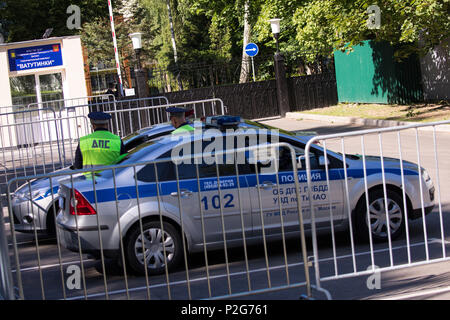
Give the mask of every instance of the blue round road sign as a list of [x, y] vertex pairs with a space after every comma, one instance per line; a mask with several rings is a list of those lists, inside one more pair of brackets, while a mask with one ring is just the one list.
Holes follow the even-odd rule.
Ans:
[[258, 46], [254, 43], [248, 43], [245, 48], [245, 52], [248, 56], [253, 57], [257, 55], [259, 51], [259, 50]]

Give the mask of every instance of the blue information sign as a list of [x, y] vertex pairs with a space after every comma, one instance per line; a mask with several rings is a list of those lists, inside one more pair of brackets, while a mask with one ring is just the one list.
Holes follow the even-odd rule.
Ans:
[[60, 44], [50, 44], [48, 45], [36, 46], [23, 48], [9, 49], [8, 52], [10, 70], [11, 72], [16, 71], [27, 70], [50, 67], [59, 66], [63, 65], [62, 57], [61, 48]]
[[253, 57], [257, 55], [259, 51], [259, 50], [258, 46], [254, 43], [248, 43], [245, 48], [245, 52], [248, 56]]

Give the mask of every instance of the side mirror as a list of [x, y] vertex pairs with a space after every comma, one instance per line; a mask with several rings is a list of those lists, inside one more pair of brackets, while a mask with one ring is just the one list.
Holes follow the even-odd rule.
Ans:
[[330, 162], [328, 158], [326, 160], [328, 161], [325, 161], [325, 157], [324, 156], [320, 156], [319, 159], [319, 166], [323, 166], [331, 164], [330, 163]]

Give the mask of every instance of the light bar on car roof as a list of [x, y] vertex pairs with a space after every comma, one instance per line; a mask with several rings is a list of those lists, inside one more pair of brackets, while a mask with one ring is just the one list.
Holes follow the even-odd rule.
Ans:
[[217, 127], [226, 127], [237, 126], [240, 122], [241, 124], [242, 120], [240, 116], [211, 116], [206, 118], [205, 124], [208, 126]]

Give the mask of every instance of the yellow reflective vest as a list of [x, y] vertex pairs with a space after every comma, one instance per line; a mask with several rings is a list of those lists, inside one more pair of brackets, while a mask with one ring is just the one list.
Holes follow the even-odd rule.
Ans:
[[89, 135], [80, 138], [80, 149], [83, 161], [83, 168], [87, 168], [95, 166], [99, 166], [115, 164], [120, 159], [121, 145], [121, 138], [106, 130], [98, 130]]

